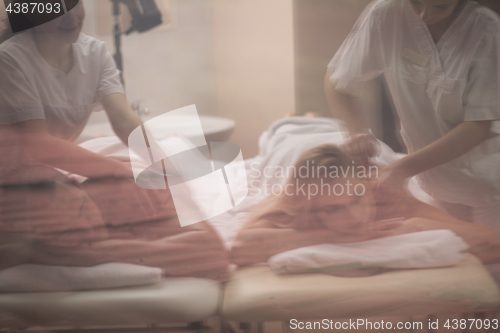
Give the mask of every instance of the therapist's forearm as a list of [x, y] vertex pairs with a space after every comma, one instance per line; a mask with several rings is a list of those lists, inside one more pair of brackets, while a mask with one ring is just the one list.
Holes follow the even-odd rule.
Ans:
[[352, 135], [368, 133], [368, 127], [364, 118], [362, 110], [356, 97], [341, 94], [337, 92], [334, 86], [331, 82], [328, 73], [324, 79], [324, 87], [327, 101], [334, 117], [343, 120], [351, 136]]
[[448, 133], [439, 139], [425, 147], [403, 158], [395, 163], [395, 167], [404, 174], [405, 177], [411, 177], [420, 173], [454, 160], [470, 151], [489, 137], [490, 133], [491, 121], [478, 121], [476, 122], [463, 122]]
[[143, 122], [141, 120], [134, 112], [125, 118], [118, 122], [113, 123], [113, 128], [116, 134], [124, 144], [128, 146], [128, 139], [131, 132], [138, 127], [142, 125]]
[[143, 124], [143, 123], [139, 116], [133, 112], [129, 105], [125, 95], [120, 93], [115, 93], [104, 98], [101, 103], [103, 104], [113, 129], [116, 134], [124, 144], [128, 146], [128, 137], [132, 131]]
[[29, 156], [33, 159], [47, 165], [89, 178], [112, 177], [132, 177], [131, 171], [125, 167], [123, 163], [100, 155], [89, 151], [67, 141], [54, 137], [49, 134], [24, 134], [24, 146]]
[[[143, 124], [142, 120], [133, 112], [128, 104], [125, 94], [117, 93], [108, 96], [103, 99], [102, 103], [106, 111], [114, 131], [124, 144], [128, 146], [128, 139], [131, 132]], [[159, 144], [155, 139], [153, 134], [149, 132], [146, 126], [143, 127], [147, 134], [147, 144], [157, 157], [162, 154], [163, 150]], [[164, 160], [167, 172], [172, 173], [176, 173], [177, 171], [173, 165], [168, 162], [168, 158]], [[144, 155], [145, 152], [139, 151], [135, 151], [135, 153], [139, 154], [144, 160], [149, 161], [149, 155]]]
[[132, 111], [123, 115], [123, 117], [118, 120], [111, 120], [112, 126], [115, 133], [126, 146], [128, 146], [128, 139], [131, 132], [135, 129], [143, 124], [142, 120], [134, 113]]

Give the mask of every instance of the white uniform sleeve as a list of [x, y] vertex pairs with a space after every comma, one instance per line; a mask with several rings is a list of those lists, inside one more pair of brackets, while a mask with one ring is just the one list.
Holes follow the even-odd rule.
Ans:
[[364, 11], [358, 19], [353, 29], [328, 65], [327, 72], [330, 76], [330, 80], [337, 91], [350, 95], [356, 95], [364, 82], [371, 80], [382, 74], [383, 68], [380, 53], [380, 27], [378, 21], [377, 13], [373, 5], [369, 5]]
[[98, 87], [96, 95], [96, 102], [101, 102], [103, 98], [114, 93], [124, 93], [124, 89], [121, 83], [120, 79], [120, 75], [119, 71], [116, 66], [114, 60], [103, 44], [101, 56], [102, 61], [100, 74]]
[[38, 92], [33, 86], [22, 69], [20, 65], [8, 56], [4, 54], [0, 54], [0, 124], [12, 124], [24, 121], [36, 119], [45, 119], [44, 110]]
[[[477, 49], [476, 54], [470, 68], [469, 77], [465, 90], [463, 100], [465, 111], [464, 121], [500, 120], [500, 23], [490, 24], [488, 28], [484, 33], [482, 41]], [[494, 126], [495, 132], [500, 133], [500, 123], [497, 122]]]

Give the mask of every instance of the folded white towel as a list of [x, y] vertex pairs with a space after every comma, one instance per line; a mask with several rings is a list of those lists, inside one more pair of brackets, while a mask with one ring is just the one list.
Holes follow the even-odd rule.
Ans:
[[468, 249], [468, 245], [459, 237], [450, 230], [432, 230], [355, 243], [345, 244], [324, 244], [300, 248], [275, 255], [268, 260], [269, 265], [274, 269], [281, 272], [299, 272], [321, 268], [333, 267], [352, 268], [378, 267], [393, 268], [425, 268], [451, 266], [459, 263], [463, 258], [463, 252]]
[[161, 280], [162, 273], [162, 269], [143, 266], [121, 263], [110, 263], [89, 267], [80, 267], [50, 266], [27, 264], [6, 269], [0, 272], [0, 292], [40, 292], [90, 290], [142, 285], [153, 284]]

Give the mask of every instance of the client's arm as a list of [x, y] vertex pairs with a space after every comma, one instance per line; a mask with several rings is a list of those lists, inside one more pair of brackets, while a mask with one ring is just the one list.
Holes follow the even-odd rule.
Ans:
[[244, 227], [239, 233], [231, 249], [231, 258], [233, 263], [241, 266], [253, 264], [266, 261], [272, 256], [276, 254], [297, 248], [319, 244], [328, 242], [334, 238], [334, 234], [326, 229], [300, 230], [289, 228], [277, 228], [260, 224], [252, 227], [248, 226]]
[[[337, 233], [322, 227], [307, 229], [299, 229], [279, 227], [269, 221], [249, 221], [242, 229], [237, 236], [231, 250], [231, 256], [232, 262], [240, 266], [253, 264], [266, 261], [273, 255], [298, 248], [327, 243], [347, 243], [358, 242], [378, 238], [387, 237], [390, 232], [382, 229], [376, 230], [372, 225], [362, 229], [357, 229], [350, 232]], [[385, 226], [385, 223], [381, 223], [380, 226]]]
[[[500, 238], [494, 231], [489, 228], [472, 224], [459, 220], [440, 210], [408, 196], [402, 200], [400, 205], [396, 207], [380, 207], [383, 213], [377, 215], [377, 221], [369, 224], [364, 227], [353, 230], [349, 233], [339, 233], [319, 227], [315, 229], [303, 229], [281, 228], [269, 221], [250, 221], [241, 229], [231, 250], [232, 262], [239, 265], [248, 265], [266, 261], [273, 255], [297, 248], [325, 243], [351, 243], [428, 230], [436, 230], [447, 229], [452, 231], [462, 238], [470, 247], [469, 252], [475, 255], [486, 264], [500, 263]], [[404, 222], [390, 222], [390, 219], [405, 217]]]
[[458, 220], [433, 220], [422, 218], [412, 218], [403, 222], [400, 228], [394, 229], [394, 235], [410, 233], [428, 230], [440, 230], [445, 229], [453, 231], [456, 235], [462, 238], [470, 247], [468, 251], [476, 256], [485, 264], [500, 263], [500, 239], [496, 233], [491, 229], [486, 227], [465, 222]]
[[393, 234], [402, 234], [428, 230], [438, 230], [445, 229], [453, 231], [456, 235], [462, 238], [469, 246], [469, 252], [475, 255], [485, 264], [500, 263], [500, 237], [495, 231], [487, 227], [462, 221], [437, 208], [419, 201], [414, 198], [408, 196], [396, 210], [400, 210], [396, 214], [400, 216], [406, 216], [407, 219], [402, 223], [400, 227], [393, 230]]
[[37, 264], [75, 266], [91, 266], [104, 263], [115, 262], [127, 263], [162, 268], [167, 276], [191, 276], [221, 279], [225, 277], [228, 264], [228, 256], [215, 232], [205, 223], [199, 223], [195, 227], [183, 228], [183, 232], [158, 239], [153, 241], [138, 239], [114, 239], [101, 241], [85, 246], [62, 247], [38, 243], [34, 245], [30, 261]]

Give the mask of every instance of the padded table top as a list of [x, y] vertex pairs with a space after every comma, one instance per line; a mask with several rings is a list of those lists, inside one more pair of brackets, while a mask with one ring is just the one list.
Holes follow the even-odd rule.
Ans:
[[268, 267], [252, 267], [239, 270], [225, 288], [222, 313], [226, 319], [237, 321], [254, 321], [259, 322], [295, 319], [348, 318], [367, 318], [379, 316], [433, 314], [452, 312], [463, 312], [497, 308], [500, 304], [500, 295], [498, 287], [480, 261], [468, 253], [465, 259], [459, 266], [444, 268], [392, 271], [373, 276], [350, 278], [319, 274], [278, 275]]
[[0, 327], [56, 326], [140, 325], [199, 321], [213, 316], [217, 313], [220, 299], [220, 284], [216, 281], [191, 278], [167, 278], [156, 284], [142, 287], [124, 288], [94, 291], [34, 293], [0, 294]]

